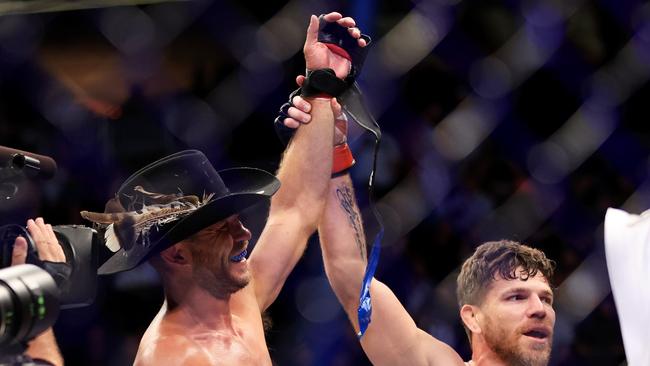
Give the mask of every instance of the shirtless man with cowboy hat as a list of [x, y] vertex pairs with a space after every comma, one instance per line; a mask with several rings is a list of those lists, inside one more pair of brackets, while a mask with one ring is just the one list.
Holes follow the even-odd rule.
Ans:
[[[194, 150], [180, 152], [153, 163], [134, 174], [123, 183], [115, 198], [108, 202], [105, 213], [82, 212], [84, 217], [105, 227], [107, 245], [117, 252], [99, 268], [99, 274], [107, 274], [129, 270], [148, 260], [161, 276], [166, 299], [141, 340], [135, 361], [135, 365], [272, 365], [264, 336], [262, 313], [276, 298], [286, 278], [304, 251], [307, 240], [316, 229], [324, 208], [327, 190], [332, 171], [333, 111], [334, 100], [320, 97], [310, 98], [312, 123], [296, 133], [286, 151], [276, 178], [266, 172], [249, 168], [238, 168], [217, 172], [203, 154]], [[309, 70], [332, 68], [338, 78], [343, 79], [350, 70], [349, 61], [318, 41], [319, 20], [312, 15], [304, 47], [306, 65]], [[268, 221], [254, 249], [247, 260], [247, 246], [252, 234], [239, 219], [238, 213], [258, 202], [271, 199]], [[335, 22], [359, 39], [359, 34], [352, 19], [331, 12], [323, 17], [328, 22]], [[365, 46], [365, 41], [359, 40], [359, 47]]]

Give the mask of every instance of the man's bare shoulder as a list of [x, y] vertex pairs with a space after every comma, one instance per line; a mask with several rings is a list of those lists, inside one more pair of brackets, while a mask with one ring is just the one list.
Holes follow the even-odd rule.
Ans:
[[134, 362], [134, 366], [157, 365], [180, 365], [212, 365], [214, 363], [209, 354], [195, 341], [184, 335], [179, 334], [175, 335], [169, 335], [157, 337], [148, 337], [142, 340]]

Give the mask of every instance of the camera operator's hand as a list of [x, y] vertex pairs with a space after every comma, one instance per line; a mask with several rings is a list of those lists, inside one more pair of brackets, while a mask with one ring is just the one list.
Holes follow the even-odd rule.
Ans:
[[50, 224], [45, 224], [44, 220], [40, 217], [35, 220], [28, 220], [27, 224], [27, 228], [36, 246], [39, 258], [43, 261], [58, 262], [65, 262], [65, 255], [62, 248], [57, 239]]
[[[40, 260], [52, 262], [65, 262], [66, 258], [62, 248], [57, 239], [50, 224], [45, 224], [44, 220], [40, 217], [35, 220], [31, 219], [27, 221], [27, 228], [36, 246], [36, 248]], [[24, 264], [27, 256], [27, 242], [25, 238], [21, 237], [16, 237], [12, 254], [12, 265]]]
[[[44, 261], [57, 262], [65, 262], [65, 255], [62, 248], [59, 244], [50, 224], [45, 224], [42, 218], [38, 218], [35, 220], [28, 220], [27, 227], [30, 235], [35, 243], [40, 259]], [[60, 366], [64, 365], [63, 358], [57, 345], [53, 330], [51, 327], [30, 340], [25, 354], [35, 360], [45, 361], [56, 366]], [[18, 236], [15, 240], [12, 255], [12, 266], [26, 263], [27, 251], [27, 242], [25, 238]]]

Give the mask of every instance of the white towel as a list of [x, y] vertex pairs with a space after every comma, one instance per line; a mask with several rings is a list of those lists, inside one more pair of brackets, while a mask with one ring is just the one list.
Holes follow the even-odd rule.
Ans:
[[633, 366], [650, 366], [650, 209], [640, 215], [631, 214], [618, 209], [608, 208], [605, 219], [605, 246], [608, 271], [615, 302], [617, 307], [628, 365]]

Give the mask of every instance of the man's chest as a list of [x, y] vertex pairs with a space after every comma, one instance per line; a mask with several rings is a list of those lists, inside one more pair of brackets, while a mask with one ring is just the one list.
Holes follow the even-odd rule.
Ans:
[[220, 332], [197, 334], [192, 336], [193, 341], [203, 349], [215, 362], [215, 364], [232, 365], [271, 365], [271, 361], [270, 357], [263, 333], [251, 330], [242, 329], [235, 334], [224, 334]]

